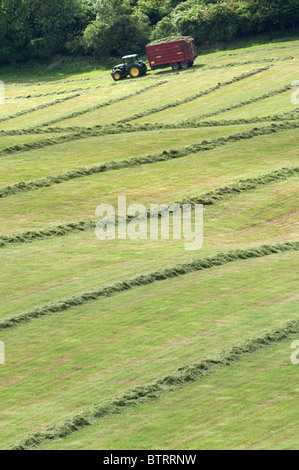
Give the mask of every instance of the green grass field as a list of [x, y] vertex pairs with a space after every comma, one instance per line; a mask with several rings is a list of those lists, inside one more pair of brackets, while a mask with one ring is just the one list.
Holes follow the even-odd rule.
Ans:
[[[170, 70], [151, 72], [139, 79], [113, 83], [106, 67], [79, 60], [77, 66], [67, 61], [65, 72], [42, 73], [42, 65], [13, 74], [10, 67], [3, 71], [6, 88], [6, 103], [0, 106], [0, 228], [1, 280], [0, 341], [5, 344], [5, 365], [0, 365], [0, 449], [173, 449], [299, 449], [297, 404], [299, 366], [291, 364], [291, 342], [299, 339], [298, 306], [298, 106], [291, 102], [291, 83], [298, 78], [299, 42], [287, 37], [259, 44], [239, 43], [201, 52], [192, 69], [175, 73]], [[116, 204], [118, 196], [126, 196], [128, 204], [181, 203], [192, 198], [204, 202], [204, 242], [201, 251], [189, 252], [184, 249], [185, 240], [98, 240], [94, 234], [96, 206], [103, 203]]]

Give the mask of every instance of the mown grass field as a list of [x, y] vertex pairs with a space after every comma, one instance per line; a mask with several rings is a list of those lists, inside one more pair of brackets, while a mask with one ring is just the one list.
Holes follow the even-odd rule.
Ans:
[[[113, 84], [107, 70], [100, 69], [42, 79], [40, 72], [23, 80], [7, 75], [5, 105], [0, 106], [0, 220], [1, 290], [0, 337], [6, 348], [6, 365], [0, 365], [0, 449], [299, 449], [297, 404], [299, 367], [291, 364], [291, 342], [299, 338], [298, 303], [298, 106], [291, 102], [291, 83], [298, 78], [299, 42], [289, 39], [256, 46], [248, 44], [234, 50], [202, 51], [192, 69], [175, 73], [169, 70], [149, 73], [144, 78]], [[184, 251], [184, 240], [98, 240], [94, 234], [96, 206], [105, 202], [115, 205], [119, 196], [127, 196], [128, 203], [181, 203], [190, 199], [204, 203], [204, 245], [199, 252]]]

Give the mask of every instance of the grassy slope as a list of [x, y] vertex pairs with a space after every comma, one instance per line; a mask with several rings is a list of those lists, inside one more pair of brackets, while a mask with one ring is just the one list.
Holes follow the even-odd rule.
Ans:
[[[93, 229], [82, 234], [73, 234], [62, 238], [46, 240], [27, 245], [1, 248], [1, 256], [3, 271], [2, 281], [3, 292], [1, 299], [3, 304], [1, 314], [3, 316], [32, 307], [55, 298], [71, 295], [79, 290], [83, 291], [113, 282], [161, 267], [173, 264], [174, 260], [181, 262], [199, 254], [184, 251], [184, 242], [159, 240], [154, 242], [144, 241], [113, 241], [100, 242], [95, 238]], [[214, 206], [205, 208], [204, 244], [199, 256], [211, 255], [221, 251], [262, 243], [272, 243], [295, 238], [294, 228], [297, 218], [298, 180], [294, 178], [285, 182], [280, 182], [258, 190], [237, 196], [236, 201], [224, 201]], [[39, 282], [36, 286], [36, 273], [39, 273]], [[24, 279], [24, 270], [28, 273]]]
[[[44, 139], [48, 139], [55, 136], [55, 134], [49, 134], [47, 133], [23, 135], [7, 136], [2, 136], [0, 132], [0, 150], [8, 148], [13, 146], [18, 145], [33, 143], [40, 140]], [[16, 181], [16, 175], [17, 175], [15, 165], [12, 166], [12, 163], [17, 156], [16, 154], [14, 155], [10, 154], [5, 162], [3, 155], [1, 158], [1, 171], [3, 171], [3, 174], [1, 174], [1, 184], [6, 183], [6, 181]], [[20, 177], [24, 177], [26, 173], [23, 170]], [[26, 168], [29, 173], [31, 171], [28, 167], [28, 160], [27, 162]], [[7, 166], [5, 165], [7, 161]], [[9, 169], [10, 163], [11, 165]], [[31, 172], [32, 175], [32, 169]]]
[[99, 424], [83, 430], [66, 439], [41, 446], [43, 450], [60, 449], [68, 450], [75, 449], [146, 449], [154, 450], [165, 449], [242, 450], [246, 449], [257, 450], [298, 450], [298, 414], [296, 410], [298, 401], [297, 370], [290, 362], [290, 341], [274, 347], [270, 350], [245, 359], [227, 369], [219, 371], [214, 376], [207, 378], [202, 383], [195, 383], [162, 398], [157, 402], [152, 402], [118, 416], [104, 418]]
[[[128, 203], [141, 202], [145, 204], [159, 202], [173, 202], [188, 196], [194, 196], [242, 179], [279, 169], [285, 166], [295, 166], [297, 162], [297, 150], [295, 146], [296, 137], [295, 132], [291, 130], [268, 136], [254, 138], [249, 142], [236, 142], [214, 150], [203, 152], [186, 157], [148, 165], [144, 165], [131, 168], [94, 175], [69, 181], [62, 184], [23, 194], [16, 195], [0, 201], [1, 212], [0, 217], [0, 223], [4, 234], [66, 222], [94, 217], [95, 207], [104, 202], [115, 204], [119, 195], [127, 195]], [[281, 148], [283, 148], [283, 159], [281, 155]]]
[[[1, 165], [5, 173], [1, 179], [3, 185], [13, 184], [18, 182], [40, 178], [46, 175], [56, 175], [74, 168], [96, 165], [111, 160], [123, 160], [130, 157], [147, 155], [151, 153], [158, 152], [162, 149], [166, 150], [207, 139], [212, 139], [222, 135], [237, 132], [233, 126], [225, 126], [206, 129], [193, 129], [165, 130], [145, 132], [127, 133], [86, 138], [36, 150], [24, 153], [11, 154], [1, 158]], [[27, 141], [48, 139], [51, 135], [29, 136]], [[241, 132], [250, 129], [252, 125], [239, 126]], [[0, 139], [0, 147], [4, 139], [11, 143], [14, 137]], [[21, 141], [22, 136], [17, 139]]]
[[[291, 84], [296, 79], [298, 66], [298, 62], [290, 61], [275, 66], [255, 76], [218, 90], [196, 101], [185, 104], [176, 109], [175, 112], [171, 109], [138, 119], [135, 123], [148, 122], [174, 122], [188, 118], [193, 118], [225, 108], [232, 106], [238, 103], [252, 99]], [[271, 106], [271, 99], [264, 104], [261, 104], [263, 112], [255, 114], [256, 116], [272, 114], [280, 111], [275, 106]], [[289, 110], [292, 106], [286, 95], [282, 98], [280, 94], [275, 100], [285, 99], [283, 111]], [[209, 72], [209, 75], [216, 73], [220, 74], [220, 78], [223, 73], [231, 73], [239, 68], [232, 67], [232, 69]], [[230, 113], [225, 113], [225, 116], [219, 115], [219, 120], [223, 117], [231, 118], [238, 114], [235, 110]], [[189, 75], [192, 79], [196, 78], [200, 80], [202, 72], [198, 71], [193, 75]], [[260, 65], [256, 64], [255, 65], [243, 66], [242, 70], [249, 68], [256, 69]], [[247, 105], [244, 109], [247, 118]]]
[[[298, 255], [293, 254], [277, 255], [258, 260], [241, 261], [226, 267], [216, 268], [209, 272], [190, 274], [177, 279], [155, 284], [105, 300], [94, 302], [48, 318], [38, 320], [11, 331], [3, 331], [0, 336], [6, 344], [8, 353], [7, 365], [1, 374], [3, 383], [2, 398], [1, 439], [5, 445], [33, 430], [52, 424], [77, 411], [116, 395], [139, 384], [143, 384], [168, 373], [185, 364], [203, 359], [218, 351], [284, 323], [286, 318], [296, 319], [296, 300], [294, 293], [296, 282], [295, 267], [298, 262]], [[16, 418], [19, 423], [17, 432], [15, 426]], [[237, 331], [237, 341], [232, 332]]]
[[[2, 332], [0, 338], [7, 346], [7, 366], [0, 368], [2, 399], [0, 434], [0, 447], [4, 448], [26, 434], [53, 424], [106, 398], [164, 375], [187, 362], [201, 359], [245, 339], [250, 338], [297, 316], [295, 292], [297, 255], [289, 253], [256, 260], [243, 261], [200, 273], [195, 273], [94, 302]], [[1, 199], [1, 234], [12, 234], [56, 224], [93, 218], [95, 207], [102, 202], [114, 202], [119, 194], [126, 194], [129, 202], [170, 202], [203, 193], [239, 180], [297, 164], [297, 129], [238, 142], [178, 159], [85, 177], [50, 187]], [[6, 116], [12, 114], [12, 104], [17, 103], [14, 113], [62, 98], [79, 88], [86, 92], [79, 97], [3, 122], [0, 129], [20, 129], [38, 126], [49, 121], [131, 93], [165, 79], [167, 83], [130, 99], [57, 123], [60, 128], [111, 123], [142, 111], [190, 96], [215, 84], [266, 65], [269, 58], [283, 59], [298, 54], [297, 43], [293, 41], [200, 56], [195, 69], [177, 75], [168, 71], [112, 86], [109, 74], [98, 71], [76, 75], [71, 73], [58, 83], [20, 84], [7, 86], [9, 98], [24, 96], [0, 109]], [[96, 241], [92, 230], [24, 245], [0, 248], [4, 275], [1, 280], [1, 315], [13, 314], [58, 298], [179, 262], [190, 257], [180, 242], [107, 242], [103, 245]], [[279, 438], [275, 432], [277, 424], [268, 407], [257, 441], [252, 442], [252, 428], [245, 429], [237, 413], [217, 407], [218, 414], [212, 413], [213, 405], [201, 388], [202, 406], [195, 385], [185, 400], [190, 399], [190, 414], [182, 416], [176, 406], [172, 408], [173, 420], [166, 411], [169, 398], [140, 409], [140, 415], [148, 419], [152, 408], [159, 425], [156, 429], [150, 419], [148, 433], [131, 425], [132, 414], [108, 420], [106, 436], [97, 435], [97, 426], [65, 441], [66, 446], [85, 447], [89, 432], [95, 448], [112, 448], [118, 440], [117, 422], [128, 437], [122, 441], [124, 447], [182, 447], [177, 440], [184, 425], [184, 448], [226, 446], [229, 433], [235, 437], [230, 446], [241, 448], [253, 446], [294, 447], [296, 443], [286, 433]], [[193, 129], [142, 132], [90, 138], [1, 157], [1, 187], [105, 161], [144, 155], [264, 125], [260, 124]], [[296, 226], [298, 191], [297, 179], [292, 178], [241, 195], [205, 209], [205, 242], [203, 250], [194, 256], [204, 256], [229, 249], [298, 238]], [[289, 59], [285, 61], [274, 61], [271, 69], [221, 89], [204, 97], [133, 122], [175, 122], [219, 110], [277, 89], [296, 78], [297, 61]], [[289, 99], [290, 91], [270, 99], [217, 115], [214, 119], [262, 116], [295, 109]], [[248, 386], [244, 366], [240, 364], [219, 374], [226, 374], [231, 385], [226, 389], [222, 380], [219, 402], [238, 407], [236, 394]], [[269, 371], [269, 380], [263, 389], [253, 388], [250, 412], [256, 418], [256, 403], [273, 390], [273, 397], [280, 393]], [[0, 136], [0, 145], [4, 147], [54, 137], [50, 134], [35, 136]], [[187, 430], [195, 428], [192, 416], [198, 408], [199, 418], [212, 423], [208, 434], [202, 426], [193, 437]], [[285, 421], [292, 413], [284, 395], [274, 411]], [[172, 432], [172, 440], [160, 441], [159, 426]], [[265, 353], [253, 360], [253, 367], [265, 367]], [[287, 381], [292, 372], [281, 364], [281, 381]], [[208, 71], [215, 63], [224, 68]], [[48, 95], [30, 99], [24, 97], [37, 94]], [[172, 400], [183, 400], [179, 392]], [[47, 93], [66, 91], [60, 96]], [[275, 438], [267, 439], [272, 430]], [[255, 63], [239, 65], [247, 60]]]
[[[130, 120], [130, 116], [158, 106], [162, 106], [185, 98], [189, 96], [210, 88], [216, 85], [220, 82], [222, 83], [228, 81], [237, 76], [239, 76], [246, 72], [257, 70], [261, 65], [254, 65], [237, 67], [232, 69], [216, 70], [212, 76], [210, 71], [190, 71], [183, 75], [182, 73], [175, 75], [167, 73], [165, 77], [161, 76], [160, 80], [167, 80], [167, 82], [156, 90], [155, 94], [148, 92], [140, 96], [137, 100], [133, 98], [125, 102], [114, 105], [101, 111], [100, 115], [96, 112], [89, 113], [86, 117], [86, 122], [88, 125], [101, 124], [109, 124], [121, 119], [126, 119]], [[80, 125], [80, 118], [75, 118], [64, 121], [63, 126], [76, 125]], [[176, 111], [171, 110], [172, 114], [176, 115]]]

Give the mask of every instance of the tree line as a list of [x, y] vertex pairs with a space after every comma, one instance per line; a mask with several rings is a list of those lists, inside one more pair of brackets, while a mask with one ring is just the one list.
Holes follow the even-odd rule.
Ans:
[[299, 22], [299, 0], [0, 0], [0, 63], [13, 63], [34, 58], [44, 59], [56, 54], [90, 54], [104, 60], [112, 56], [121, 56], [127, 53], [144, 53], [145, 46], [148, 42], [170, 36], [189, 35], [194, 37], [198, 45], [210, 41], [219, 41], [232, 40], [242, 36], [297, 26]]

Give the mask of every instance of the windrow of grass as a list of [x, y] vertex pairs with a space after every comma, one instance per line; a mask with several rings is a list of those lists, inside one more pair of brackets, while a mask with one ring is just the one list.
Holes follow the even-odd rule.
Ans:
[[59, 122], [76, 117], [81, 116], [90, 112], [97, 110], [97, 111], [102, 108], [119, 102], [131, 98], [135, 97], [141, 94], [165, 84], [168, 82], [164, 81], [160, 81], [156, 83], [153, 83], [147, 86], [137, 90], [129, 94], [118, 98], [112, 99], [103, 103], [97, 104], [85, 109], [79, 110], [67, 115], [58, 117], [49, 121], [43, 123], [44, 126], [51, 126]]
[[[227, 110], [220, 115], [222, 119], [240, 119], [238, 120], [246, 119], [250, 119], [259, 116], [262, 118], [266, 115], [274, 113], [291, 112], [297, 109], [293, 102], [291, 100], [293, 90], [291, 89], [283, 93], [279, 94], [274, 97], [269, 97], [262, 101], [257, 102], [249, 104], [245, 107], [241, 107], [237, 109], [233, 110]], [[210, 117], [208, 120], [212, 118]]]
[[269, 331], [265, 334], [251, 339], [243, 343], [236, 345], [229, 350], [225, 350], [216, 356], [202, 361], [181, 367], [174, 373], [163, 377], [152, 383], [129, 390], [124, 394], [114, 399], [98, 405], [87, 411], [77, 414], [65, 421], [53, 427], [41, 432], [37, 432], [24, 438], [24, 439], [12, 446], [12, 450], [28, 450], [44, 444], [48, 441], [64, 438], [83, 428], [91, 425], [104, 417], [122, 413], [126, 408], [137, 406], [151, 400], [159, 398], [167, 393], [181, 388], [188, 384], [202, 380], [211, 374], [216, 372], [220, 369], [229, 367], [249, 356], [263, 350], [291, 339], [295, 337], [299, 332], [299, 320], [293, 320], [285, 323], [278, 328], [274, 330]]
[[[204, 194], [179, 201], [174, 201], [181, 206], [184, 204], [201, 204], [209, 206], [234, 197], [244, 192], [251, 191], [259, 187], [285, 180], [295, 177], [299, 175], [299, 167], [291, 167], [264, 174], [257, 177], [244, 179], [232, 184], [214, 190]], [[34, 231], [30, 231], [19, 234], [8, 236], [0, 236], [0, 248], [13, 244], [17, 244], [30, 243], [39, 240], [55, 237], [60, 237], [68, 235], [75, 232], [81, 232], [95, 229], [96, 224], [95, 220], [88, 220], [75, 222], [63, 225], [54, 226], [44, 230]], [[129, 217], [127, 221], [132, 220]]]
[[[120, 87], [112, 86], [101, 90], [96, 87], [76, 94], [72, 100], [66, 101], [62, 98], [53, 101], [51, 107], [51, 113], [50, 116], [46, 104], [42, 108], [36, 107], [32, 109], [28, 108], [28, 100], [25, 100], [25, 105], [30, 113], [23, 116], [22, 111], [11, 116], [10, 119], [3, 123], [3, 129], [8, 130], [24, 127], [34, 128], [50, 124], [49, 120], [57, 122], [64, 120], [64, 116], [74, 115], [81, 116], [93, 109], [99, 110], [114, 103], [117, 103], [138, 95], [147, 91], [148, 87], [146, 87], [142, 81], [133, 80], [135, 81], [129, 81]], [[149, 87], [160, 86], [161, 80], [150, 80], [147, 82]], [[33, 100], [42, 100], [36, 98]]]
[[188, 273], [223, 265], [241, 259], [257, 258], [291, 250], [299, 250], [299, 242], [286, 242], [281, 244], [267, 245], [255, 248], [250, 248], [246, 250], [237, 250], [226, 253], [221, 253], [213, 257], [195, 259], [187, 263], [170, 267], [145, 275], [138, 276], [103, 288], [97, 289], [54, 302], [44, 306], [23, 312], [12, 317], [4, 319], [0, 321], [0, 330], [13, 327], [19, 324], [28, 322], [33, 319], [64, 311], [79, 305], [83, 305], [88, 302], [93, 301], [101, 297], [110, 297], [116, 294], [144, 285], [152, 284], [157, 281], [162, 281], [171, 278], [184, 275]]
[[[1, 317], [11, 316], [18, 312], [50, 302], [54, 299], [68, 297], [76, 293], [99, 288], [133, 277], [158, 270], [175, 263], [184, 263], [190, 261], [190, 252], [185, 250], [185, 240], [173, 240], [171, 235], [169, 240], [129, 240], [107, 240], [100, 242], [96, 237], [94, 231], [95, 221], [91, 221], [89, 230], [82, 223], [82, 231], [74, 231], [65, 236], [42, 239], [31, 244], [9, 245], [1, 249]], [[298, 196], [298, 182], [296, 177], [259, 187], [252, 191], [240, 193], [233, 201], [229, 198], [204, 208], [204, 243], [202, 249], [194, 255], [203, 257], [212, 256], [220, 252], [257, 246], [263, 243], [272, 244], [297, 238], [296, 227], [298, 216], [297, 204]]]
[[92, 88], [76, 88], [76, 89], [57, 91], [45, 93], [31, 94], [23, 95], [19, 95], [11, 97], [6, 97], [6, 101], [24, 100], [36, 98], [42, 98], [50, 96], [54, 96], [66, 94], [70, 93], [85, 92], [90, 90]]
[[236, 338], [231, 331], [238, 331], [238, 341], [242, 342], [278, 327], [287, 320], [296, 319], [296, 298], [293, 294], [297, 286], [295, 267], [298, 260], [297, 251], [278, 254], [236, 262], [144, 286], [107, 299], [103, 298], [58, 314], [41, 318], [16, 328], [1, 331], [1, 338], [6, 344], [6, 367], [1, 369], [1, 385], [0, 422], [1, 448], [5, 447], [31, 432], [44, 429], [109, 398], [116, 397], [130, 389], [153, 381], [174, 371], [182, 365], [200, 361], [236, 344]]
[[[18, 193], [30, 191], [62, 183], [71, 180], [109, 171], [133, 167], [140, 165], [149, 164], [185, 157], [191, 154], [210, 150], [237, 141], [251, 139], [258, 136], [271, 134], [285, 130], [294, 129], [299, 128], [299, 122], [287, 122], [283, 124], [273, 124], [269, 126], [259, 128], [255, 128], [243, 133], [238, 133], [208, 141], [203, 141], [178, 149], [174, 149], [156, 154], [148, 155], [144, 157], [133, 157], [127, 160], [110, 161], [99, 165], [71, 170], [64, 174], [53, 176], [48, 176], [39, 180], [26, 182], [22, 182], [1, 189], [0, 193], [0, 197], [7, 197]], [[64, 141], [68, 139], [72, 140], [70, 136], [57, 137], [56, 141]], [[36, 146], [39, 144], [35, 142], [27, 146]], [[53, 138], [49, 141], [55, 141]]]
[[[213, 52], [210, 56], [205, 54], [205, 60], [214, 61], [215, 59], [219, 60], [220, 59], [224, 59], [232, 57], [246, 56], [254, 54], [259, 58], [261, 53], [263, 53], [263, 57], [267, 58], [268, 52], [275, 52], [276, 56], [279, 55], [285, 59], [285, 53], [297, 53], [299, 50], [298, 45], [290, 43], [289, 45], [279, 45], [271, 47], [266, 47], [260, 46], [251, 48], [247, 47], [245, 51], [232, 52], [228, 51], [224, 53], [222, 52]], [[275, 58], [281, 58], [277, 57]]]
[[12, 88], [21, 87], [34, 87], [39, 86], [37, 87], [44, 86], [51, 86], [58, 84], [58, 85], [62, 84], [78, 82], [81, 82], [97, 80], [102, 80], [106, 78], [103, 74], [98, 76], [87, 77], [77, 78], [73, 78], [62, 80], [64, 79], [54, 80], [49, 80], [38, 82], [33, 81], [27, 82], [20, 82], [8, 83], [7, 86]]
[[[152, 115], [139, 118], [136, 122], [141, 123], [148, 122], [177, 123], [175, 122], [186, 120], [186, 117], [191, 120], [206, 113], [210, 114], [229, 107], [258, 98], [263, 95], [276, 91], [288, 86], [290, 91], [291, 84], [297, 77], [295, 62], [285, 62], [271, 67], [270, 67], [262, 73], [231, 85], [228, 87], [214, 91], [214, 93], [203, 97], [199, 100], [183, 104], [176, 108], [174, 113], [172, 109], [161, 111]], [[267, 114], [278, 112], [278, 110], [265, 108], [262, 114], [256, 114], [259, 118], [263, 114]], [[201, 72], [198, 72], [193, 76], [199, 79]], [[281, 110], [288, 111], [287, 106]], [[282, 96], [282, 94], [278, 94], [276, 98]], [[247, 109], [247, 104], [243, 109]], [[275, 96], [271, 98], [274, 100]]]
[[[50, 226], [71, 223], [75, 221], [90, 220], [94, 215], [96, 206], [104, 202], [117, 206], [117, 199], [122, 188], [121, 194], [126, 195], [128, 204], [137, 202], [148, 203], [174, 202], [183, 198], [195, 196], [240, 180], [240, 176], [244, 178], [254, 177], [270, 171], [280, 170], [282, 166], [289, 167], [295, 166], [297, 162], [297, 153], [294, 144], [296, 137], [292, 130], [252, 138], [249, 147], [243, 139], [217, 148], [217, 152], [213, 150], [192, 154], [183, 158], [172, 158], [150, 165], [141, 165], [116, 171], [91, 175], [86, 177], [64, 182], [64, 184], [39, 189], [38, 198], [35, 191], [17, 194], [0, 200], [1, 211], [0, 215], [1, 235], [9, 235], [31, 230], [41, 230]], [[283, 162], [281, 158], [281, 148], [283, 148]], [[142, 198], [140, 194], [140, 187], [142, 187]]]
[[[188, 71], [152, 73], [140, 79], [113, 84], [109, 72], [84, 74], [66, 80], [7, 88], [10, 98], [15, 92], [17, 106], [27, 108], [32, 94], [33, 102], [78, 87], [86, 87], [77, 98], [6, 121], [0, 137], [8, 138], [0, 162], [2, 178], [1, 216], [1, 301], [0, 338], [6, 346], [6, 366], [1, 368], [0, 448], [20, 449], [83, 446], [99, 448], [127, 446], [137, 448], [139, 444], [138, 430], [129, 427], [128, 415], [134, 411], [140, 420], [145, 409], [153, 411], [141, 448], [154, 446], [153, 417], [160, 417], [165, 437], [157, 440], [167, 447], [167, 437], [182, 435], [182, 426], [186, 427], [182, 447], [198, 448], [197, 427], [205, 428], [203, 446], [212, 442], [219, 446], [237, 431], [233, 442], [241, 446], [253, 435], [261, 439], [268, 429], [273, 434], [291, 414], [287, 408], [290, 392], [283, 394], [269, 394], [267, 387], [244, 390], [235, 379], [236, 370], [248, 360], [257, 370], [259, 353], [268, 357], [268, 372], [274, 351], [290, 350], [287, 340], [298, 339], [299, 329], [296, 292], [299, 243], [296, 228], [298, 217], [298, 159], [296, 142], [297, 108], [290, 104], [290, 88], [262, 100], [227, 111], [229, 120], [195, 120], [200, 108], [212, 113], [278, 90], [296, 78], [296, 61], [289, 50], [280, 48], [275, 58], [253, 54], [242, 62], [227, 62], [227, 56], [201, 66], [202, 57]], [[96, 240], [94, 212], [98, 204], [111, 202], [117, 210], [117, 196], [127, 194], [127, 203], [156, 203], [204, 203], [204, 246], [195, 259], [184, 248], [185, 240]], [[131, 116], [186, 99], [234, 78], [244, 71], [253, 75], [190, 101], [141, 118], [137, 125], [115, 123], [119, 118], [127, 122]], [[234, 388], [218, 383], [219, 401], [230, 404], [235, 408], [212, 413], [213, 400], [201, 401], [210, 383], [222, 375]], [[245, 407], [254, 403], [261, 396], [254, 422], [246, 435], [241, 422], [246, 422]], [[259, 422], [266, 399], [278, 402], [269, 404], [279, 417], [269, 425]], [[233, 422], [226, 435], [213, 441], [218, 417], [221, 430]], [[263, 73], [252, 74], [256, 63], [270, 65]], [[190, 402], [183, 400], [191, 386], [197, 398]], [[281, 382], [291, 383], [281, 360]], [[178, 420], [171, 433], [167, 431], [172, 424], [170, 414]], [[112, 444], [102, 439], [105, 425]], [[164, 419], [163, 407], [168, 400], [169, 415]], [[174, 411], [171, 397], [179, 402], [181, 408]], [[120, 428], [128, 432], [117, 442]], [[249, 381], [253, 369], [244, 369]], [[262, 126], [268, 119], [279, 124]], [[134, 93], [124, 96], [129, 86]], [[260, 427], [255, 435], [253, 424]], [[258, 124], [253, 130], [248, 124]], [[207, 420], [201, 419], [206, 410]]]
[[[42, 138], [48, 138], [51, 136], [56, 137], [56, 134], [48, 133], [47, 132], [39, 134], [32, 133], [28, 134], [10, 135], [0, 134], [0, 155], [3, 150], [6, 151], [5, 149], [15, 147], [22, 147], [28, 145], [34, 144]], [[2, 181], [2, 176], [5, 177], [4, 173], [5, 169], [0, 163], [1, 171], [1, 183], [4, 179], [4, 177]]]
[[222, 368], [200, 382], [191, 382], [178, 390], [170, 391], [155, 402], [149, 401], [136, 407], [125, 410], [121, 413], [93, 421], [91, 426], [84, 427], [67, 437], [41, 444], [43, 450], [113, 450], [117, 448], [124, 450], [162, 449], [167, 450], [177, 449], [226, 450], [298, 450], [297, 430], [299, 425], [297, 409], [298, 395], [298, 370], [290, 361], [290, 345], [293, 338], [289, 337], [286, 341], [274, 344], [270, 348], [262, 349], [251, 355], [247, 355], [229, 367]]
[[137, 114], [132, 115], [129, 119], [127, 118], [121, 119], [116, 122], [123, 123], [130, 122], [137, 119], [157, 113], [163, 111], [167, 109], [173, 108], [198, 99], [215, 92], [215, 91], [227, 86], [246, 79], [268, 70], [268, 67], [263, 67], [258, 69], [236, 76], [231, 79], [224, 82], [221, 82], [216, 85], [205, 90], [199, 92], [195, 94], [174, 102], [170, 103], [154, 108], [149, 109]]
[[204, 127], [233, 126], [240, 126], [243, 124], [247, 124], [271, 122], [290, 120], [294, 120], [298, 118], [298, 108], [285, 111], [260, 117], [256, 117], [237, 119], [227, 119], [203, 121], [195, 119], [190, 119], [186, 124], [186, 120], [176, 123], [144, 123], [131, 125], [130, 123], [120, 124], [85, 126], [59, 127], [40, 127], [20, 129], [6, 130], [0, 131], [0, 137], [13, 136], [19, 136], [47, 134], [74, 133], [97, 131], [99, 135], [110, 135], [148, 131], [179, 129], [196, 129]]
[[38, 105], [32, 108], [26, 109], [18, 112], [14, 114], [2, 117], [0, 117], [0, 123], [14, 119], [25, 115], [30, 114], [36, 111], [51, 107], [55, 105], [60, 104], [68, 100], [71, 100], [81, 95], [77, 93], [66, 97], [62, 98], [49, 102], [41, 104]]
[[[15, 102], [7, 99], [7, 94], [5, 94], [5, 104], [1, 104], [0, 111], [0, 118], [6, 120], [0, 123], [1, 130], [6, 128], [6, 125], [10, 122], [9, 120], [11, 116], [20, 113], [25, 116], [28, 116], [25, 113], [38, 106], [51, 102], [49, 96], [48, 100], [42, 97], [37, 98], [33, 98], [30, 100], [19, 100]], [[71, 96], [68, 93], [67, 96]]]
[[[181, 147], [184, 142], [191, 144], [197, 143], [202, 139], [213, 139], [226, 134], [230, 134], [236, 130], [235, 126], [224, 128], [211, 127], [207, 129], [185, 128], [178, 133], [175, 129], [162, 129], [158, 132], [148, 130], [144, 131], [140, 125], [140, 132], [130, 131], [130, 127], [118, 130], [112, 125], [109, 132], [105, 129], [87, 129], [63, 134], [57, 134], [45, 135], [43, 139], [35, 138], [32, 146], [20, 145], [5, 149], [5, 153], [0, 160], [0, 165], [3, 172], [1, 180], [2, 186], [16, 183], [20, 181], [26, 181], [75, 169], [80, 169], [80, 166], [88, 167], [90, 165], [105, 163], [110, 160], [123, 160], [127, 158], [146, 156], [151, 152], [172, 149], [177, 146]], [[240, 125], [238, 130], [243, 131], [250, 129], [250, 125]], [[115, 134], [118, 134], [116, 146], [115, 144]]]
[[[79, 131], [89, 129], [89, 130], [102, 129], [103, 133], [116, 133], [146, 131], [166, 129], [177, 129], [192, 128], [211, 127], [237, 125], [248, 124], [270, 121], [280, 121], [296, 119], [298, 118], [298, 109], [292, 109], [290, 110], [259, 117], [257, 116], [246, 119], [247, 118], [226, 120], [225, 119], [209, 121], [203, 121], [196, 119], [190, 119], [186, 124], [186, 120], [170, 123], [164, 123], [160, 122], [154, 123], [150, 123], [146, 122], [138, 124], [129, 124], [131, 123], [104, 125], [97, 125], [89, 127], [85, 126], [61, 127], [49, 127], [44, 131], [54, 133], [58, 133]], [[32, 130], [24, 130], [24, 134], [32, 132], [42, 133], [43, 128]], [[6, 135], [10, 135], [8, 130]]]
[[[83, 92], [87, 92], [93, 90], [98, 90], [103, 88], [107, 88], [115, 85], [115, 83], [111, 83], [108, 85], [100, 85], [94, 84], [94, 86], [90, 86], [82, 88], [65, 88], [61, 89], [61, 85], [54, 91], [40, 92], [40, 86], [34, 85], [34, 91], [30, 91], [23, 95], [10, 95], [5, 99], [9, 101], [12, 100], [24, 100], [52, 96], [61, 95], [69, 93]], [[47, 89], [48, 88], [53, 90], [53, 85], [47, 85]]]
[[8, 84], [6, 87], [6, 102], [15, 102], [15, 104], [20, 101], [24, 103], [29, 100], [32, 100], [36, 98], [44, 98], [50, 96], [57, 96], [69, 93], [84, 92], [89, 92], [93, 90], [100, 90], [104, 88], [116, 87], [115, 83], [109, 80], [108, 79], [106, 84], [93, 78], [93, 80], [78, 85], [71, 83], [64, 83], [63, 81], [53, 84], [46, 82], [44, 84], [32, 83], [32, 85], [23, 87], [22, 86], [12, 87]]
[[[290, 90], [291, 88], [290, 84], [283, 87], [271, 91], [259, 96], [255, 98], [252, 98], [248, 100], [239, 102], [239, 103], [223, 108], [221, 108], [216, 111], [199, 115], [195, 118], [192, 118], [192, 121], [199, 121], [225, 113], [225, 112], [241, 108], [245, 106], [265, 100], [284, 93]], [[189, 122], [188, 118], [185, 122], [188, 123]]]
[[260, 59], [248, 60], [244, 62], [234, 62], [222, 64], [218, 64], [204, 69], [213, 70], [221, 69], [225, 67], [232, 67], [232, 68], [240, 66], [256, 64], [261, 64], [272, 63], [288, 61], [298, 60], [298, 57], [294, 57], [292, 54], [291, 56], [278, 58], [266, 58]]
[[15, 144], [11, 146], [2, 148], [0, 151], [0, 157], [13, 154], [25, 152], [30, 152], [36, 149], [42, 149], [53, 146], [58, 145], [62, 143], [66, 143], [75, 141], [79, 139], [83, 139], [95, 135], [99, 135], [99, 132], [94, 131], [90, 131], [81, 131], [80, 133], [76, 133], [66, 134], [60, 137], [54, 136], [50, 138], [49, 137], [39, 140], [35, 140], [29, 143]]
[[[151, 113], [151, 109], [165, 107], [168, 112], [174, 114], [183, 106], [191, 106], [201, 102], [211, 96], [218, 91], [211, 92], [211, 88], [218, 86], [222, 83], [229, 81], [243, 74], [246, 75], [258, 70], [253, 65], [233, 68], [226, 68], [213, 71], [213, 75], [211, 78], [211, 71], [200, 68], [196, 68], [176, 73], [171, 72], [161, 73], [161, 78], [167, 78], [168, 82], [157, 90], [155, 94], [149, 92], [142, 95], [138, 101], [131, 99], [118, 105], [114, 105], [100, 113], [96, 111], [86, 114], [85, 119], [85, 125], [93, 126], [100, 123], [105, 125], [112, 124], [119, 120], [130, 122], [132, 117], [136, 114], [147, 112]], [[224, 92], [235, 86], [258, 78], [264, 75], [267, 76], [267, 70], [262, 73], [258, 73], [242, 80], [238, 80], [233, 84], [219, 88], [218, 93]], [[79, 126], [83, 123], [80, 117], [66, 120], [59, 125], [63, 127]], [[161, 113], [149, 114], [149, 119], [153, 120]], [[179, 104], [184, 100], [188, 100], [185, 105]], [[158, 72], [155, 76], [159, 76]], [[175, 108], [171, 107], [175, 104]]]

